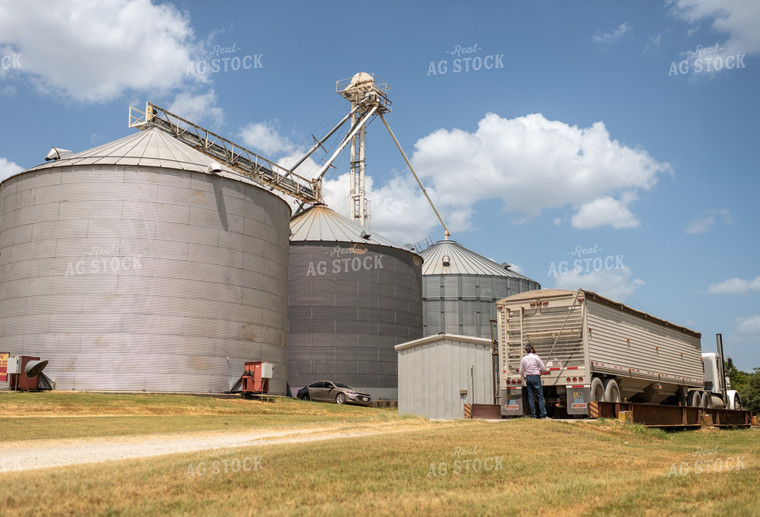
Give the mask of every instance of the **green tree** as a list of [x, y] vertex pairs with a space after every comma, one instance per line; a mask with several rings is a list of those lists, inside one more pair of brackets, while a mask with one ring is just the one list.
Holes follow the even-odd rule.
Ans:
[[733, 363], [732, 359], [729, 357], [724, 363], [724, 370], [730, 381], [731, 389], [737, 390], [741, 396], [748, 386], [749, 378], [753, 375], [737, 369]]
[[731, 388], [738, 391], [744, 409], [760, 411], [760, 368], [754, 368], [754, 373], [749, 373], [739, 370], [735, 367], [730, 357], [724, 364], [725, 370], [729, 378]]
[[748, 380], [747, 387], [745, 392], [740, 392], [740, 396], [745, 409], [748, 409], [760, 412], [760, 368], [754, 368], [754, 374], [748, 374]]

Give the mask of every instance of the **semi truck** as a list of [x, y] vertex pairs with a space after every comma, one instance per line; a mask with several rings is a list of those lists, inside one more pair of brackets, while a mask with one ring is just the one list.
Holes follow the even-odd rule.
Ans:
[[547, 408], [556, 413], [580, 417], [589, 414], [589, 401], [665, 404], [711, 408], [741, 409], [741, 404], [737, 392], [727, 389], [720, 359], [717, 354], [702, 354], [700, 333], [640, 311], [587, 290], [548, 289], [528, 291], [499, 300], [497, 306], [499, 389], [502, 416], [525, 416], [527, 405], [526, 392], [520, 370], [520, 364], [527, 345], [532, 345], [547, 367], [541, 376]]

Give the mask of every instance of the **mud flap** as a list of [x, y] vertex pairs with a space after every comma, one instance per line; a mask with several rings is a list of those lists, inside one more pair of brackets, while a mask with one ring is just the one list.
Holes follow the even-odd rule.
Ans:
[[589, 411], [589, 407], [588, 404], [590, 400], [591, 394], [590, 386], [581, 388], [570, 386], [566, 386], [567, 400], [567, 413], [570, 415], [588, 415]]
[[524, 389], [521, 387], [516, 387], [500, 390], [501, 412], [501, 416], [520, 416], [524, 415], [525, 402], [524, 395]]

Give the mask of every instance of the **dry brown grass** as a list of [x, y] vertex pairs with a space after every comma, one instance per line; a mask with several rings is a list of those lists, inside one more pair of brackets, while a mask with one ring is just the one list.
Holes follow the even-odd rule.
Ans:
[[[760, 502], [760, 431], [750, 430], [667, 433], [612, 421], [568, 423], [525, 419], [495, 422], [473, 421], [440, 422], [395, 420], [385, 417], [361, 422], [349, 422], [345, 428], [395, 430], [406, 427], [408, 431], [325, 441], [270, 444], [219, 451], [188, 453], [155, 458], [0, 475], [0, 508], [7, 515], [36, 515], [40, 509], [47, 515], [315, 515], [462, 515], [757, 515]], [[694, 468], [697, 461], [743, 457], [742, 469], [696, 473]], [[455, 460], [501, 458], [500, 468], [456, 472]], [[239, 464], [259, 457], [262, 469], [212, 472], [213, 463]], [[672, 468], [685, 463], [692, 470], [684, 475], [673, 475]], [[298, 419], [291, 414], [282, 418], [291, 423]], [[445, 473], [437, 468], [445, 463]]]

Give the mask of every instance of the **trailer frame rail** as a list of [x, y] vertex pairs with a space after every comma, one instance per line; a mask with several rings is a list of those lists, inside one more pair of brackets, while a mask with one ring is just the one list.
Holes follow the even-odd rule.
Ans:
[[727, 428], [749, 428], [752, 423], [752, 412], [748, 410], [736, 410], [660, 405], [655, 404], [602, 402], [589, 402], [589, 418], [621, 418], [625, 416], [626, 420], [649, 427], [670, 428], [698, 428], [708, 424], [716, 427]]

